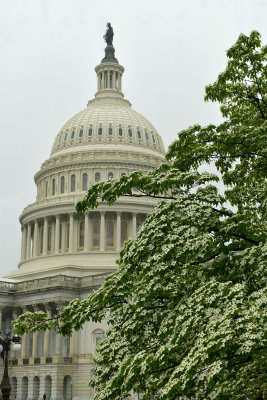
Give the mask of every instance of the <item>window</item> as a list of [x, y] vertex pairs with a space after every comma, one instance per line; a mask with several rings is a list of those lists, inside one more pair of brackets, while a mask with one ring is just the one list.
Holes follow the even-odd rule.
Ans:
[[71, 139], [73, 140], [75, 135], [75, 131], [73, 130], [71, 134]]
[[52, 180], [52, 195], [55, 195], [55, 188], [56, 184], [55, 179], [54, 177]]
[[80, 222], [79, 237], [79, 247], [82, 248], [84, 247], [84, 231], [85, 225], [84, 221], [82, 221]]
[[43, 226], [40, 230], [40, 239], [39, 243], [40, 249], [39, 247], [40, 253], [41, 255], [43, 252], [43, 236], [44, 230]]
[[65, 178], [63, 175], [61, 178], [61, 194], [63, 194], [65, 190]]
[[128, 226], [127, 221], [121, 221], [121, 244], [122, 244], [127, 240], [128, 236]]
[[122, 128], [119, 128], [118, 132], [119, 136], [123, 136], [123, 132]]
[[46, 180], [45, 187], [45, 196], [47, 199], [48, 195], [48, 183]]
[[64, 138], [64, 142], [66, 142], [67, 141], [68, 133], [69, 132], [66, 132]]
[[66, 228], [66, 248], [69, 249], [69, 245], [70, 231], [70, 223], [67, 223]]
[[108, 174], [108, 180], [109, 180], [113, 179], [113, 174], [114, 173], [110, 172]]
[[88, 132], [88, 136], [92, 136], [93, 131], [92, 128], [89, 128]]
[[155, 143], [155, 139], [153, 134], [152, 132], [152, 137], [153, 143]]
[[62, 234], [63, 230], [62, 227], [62, 223], [60, 223], [59, 230], [59, 248], [61, 251], [62, 243]]
[[73, 173], [71, 176], [71, 192], [74, 192], [75, 191], [76, 177]]
[[88, 177], [87, 173], [83, 173], [82, 178], [82, 190], [87, 190]]
[[47, 247], [47, 251], [50, 252], [51, 252], [51, 248], [52, 236], [52, 228], [50, 224], [48, 227], [48, 236]]
[[110, 136], [112, 136], [112, 130], [111, 126], [108, 130], [109, 137]]
[[97, 247], [99, 246], [100, 238], [100, 222], [99, 220], [95, 220], [93, 223], [93, 247]]
[[145, 132], [145, 136], [147, 141], [149, 140], [149, 137], [147, 132]]
[[142, 222], [141, 221], [137, 221], [136, 227], [136, 231], [137, 233], [139, 229], [142, 225]]
[[110, 80], [109, 87], [112, 88], [112, 80], [113, 74], [111, 70], [110, 75]]
[[137, 133], [138, 139], [141, 139], [142, 135], [141, 137], [141, 133], [138, 129]]
[[97, 172], [95, 174], [95, 182], [99, 182], [100, 180], [100, 174], [101, 173]]
[[132, 130], [130, 129], [128, 129], [128, 136], [131, 137], [132, 137]]
[[79, 133], [79, 137], [82, 138], [83, 136], [83, 129], [81, 129]]
[[121, 173], [121, 177], [126, 176], [126, 173], [122, 172], [124, 173]]
[[108, 247], [110, 247], [114, 246], [114, 222], [112, 220], [108, 220], [107, 223], [107, 242], [106, 242]]
[[102, 127], [98, 128], [98, 135], [101, 136], [102, 136], [102, 128], [100, 128]]

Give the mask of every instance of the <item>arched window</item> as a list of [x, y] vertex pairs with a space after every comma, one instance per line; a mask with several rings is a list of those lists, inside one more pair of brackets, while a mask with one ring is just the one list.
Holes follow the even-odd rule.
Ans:
[[138, 129], [137, 133], [138, 139], [141, 139], [142, 137], [141, 133]]
[[55, 178], [53, 178], [52, 181], [52, 195], [55, 195], [55, 189], [56, 185]]
[[108, 247], [113, 247], [114, 245], [114, 222], [111, 220], [107, 220], [107, 240], [106, 242]]
[[124, 173], [121, 173], [121, 177], [126, 176], [126, 173], [122, 172]]
[[98, 128], [98, 135], [101, 136], [102, 136], [102, 128], [100, 128], [102, 127]]
[[83, 173], [82, 178], [82, 190], [87, 190], [88, 181], [88, 177], [87, 173]]
[[71, 177], [71, 192], [75, 192], [76, 177], [75, 174], [72, 174]]
[[130, 129], [128, 129], [128, 136], [131, 137], [132, 137], [132, 130]]
[[99, 182], [100, 180], [100, 174], [101, 173], [97, 172], [95, 174], [95, 182]]
[[153, 143], [155, 143], [155, 139], [153, 134], [152, 132], [152, 137]]
[[113, 133], [112, 130], [111, 126], [108, 130], [109, 137], [110, 135], [111, 137]]
[[73, 140], [75, 135], [75, 131], [73, 130], [71, 134], [71, 139]]
[[121, 221], [121, 244], [123, 244], [128, 238], [128, 225], [127, 221]]
[[82, 138], [83, 136], [83, 129], [80, 129], [79, 134], [79, 138]]
[[99, 247], [100, 239], [100, 220], [94, 220], [93, 223], [93, 247]]
[[123, 136], [123, 131], [121, 127], [120, 127], [118, 131], [119, 136]]
[[63, 175], [61, 178], [61, 191], [60, 189], [61, 194], [63, 194], [65, 190], [65, 178]]
[[113, 179], [113, 174], [114, 173], [110, 172], [108, 174], [108, 180], [109, 180]]
[[66, 142], [67, 141], [68, 133], [69, 132], [66, 132], [64, 138], [64, 142]]
[[88, 132], [88, 136], [92, 136], [93, 131], [92, 128], [89, 128]]
[[149, 140], [149, 137], [147, 132], [145, 132], [145, 136], [147, 141]]
[[112, 81], [113, 73], [111, 70], [110, 74], [110, 78], [109, 81], [110, 79], [109, 86], [111, 89], [112, 87]]
[[79, 231], [79, 247], [82, 248], [84, 247], [84, 231], [85, 225], [84, 221], [81, 221], [79, 225], [80, 225], [79, 228], [80, 228]]

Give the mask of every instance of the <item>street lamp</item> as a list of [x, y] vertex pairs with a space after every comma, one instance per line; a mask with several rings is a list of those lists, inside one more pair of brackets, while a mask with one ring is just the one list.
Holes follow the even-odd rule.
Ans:
[[1, 335], [0, 338], [0, 353], [4, 352], [3, 353], [4, 365], [4, 372], [2, 380], [0, 387], [2, 392], [2, 399], [5, 400], [9, 400], [11, 390], [10, 379], [9, 381], [8, 370], [8, 353], [10, 349], [12, 343], [12, 348], [15, 352], [20, 350], [21, 348], [21, 337], [17, 335], [15, 335], [11, 338], [9, 337], [11, 333], [12, 332], [8, 329], [3, 333], [5, 334], [5, 338], [4, 339]]

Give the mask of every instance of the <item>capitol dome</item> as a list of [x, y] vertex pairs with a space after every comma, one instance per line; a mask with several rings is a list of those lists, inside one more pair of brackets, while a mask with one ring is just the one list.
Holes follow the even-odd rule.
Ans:
[[97, 210], [91, 210], [83, 216], [78, 216], [74, 206], [83, 197], [90, 186], [99, 181], [119, 178], [136, 170], [146, 174], [159, 166], [164, 160], [165, 153], [162, 140], [156, 129], [144, 116], [133, 110], [129, 101], [125, 99], [122, 90], [122, 77], [124, 70], [115, 57], [115, 51], [112, 44], [107, 44], [105, 51], [105, 57], [95, 69], [97, 76], [97, 91], [94, 99], [88, 101], [87, 107], [70, 118], [60, 130], [55, 139], [50, 156], [41, 166], [34, 178], [37, 188], [37, 200], [26, 207], [20, 217], [22, 228], [22, 241], [21, 260], [19, 264], [19, 271], [14, 272], [10, 277], [23, 278], [51, 275], [61, 273], [82, 276], [90, 274], [112, 272], [116, 267], [116, 258], [125, 240], [135, 237], [139, 227], [156, 204], [155, 199], [132, 197], [123, 197], [111, 208], [102, 202]]

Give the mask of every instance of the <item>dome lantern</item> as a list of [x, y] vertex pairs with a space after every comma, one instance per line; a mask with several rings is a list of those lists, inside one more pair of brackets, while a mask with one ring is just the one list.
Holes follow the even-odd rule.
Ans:
[[116, 97], [123, 98], [124, 96], [121, 90], [122, 88], [121, 82], [124, 69], [119, 63], [115, 56], [115, 50], [113, 46], [113, 40], [114, 32], [109, 22], [107, 25], [108, 28], [104, 38], [107, 44], [105, 51], [105, 56], [102, 60], [100, 64], [95, 68], [97, 75], [97, 93], [95, 94], [95, 98], [107, 97]]

